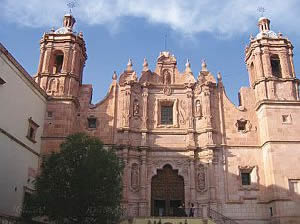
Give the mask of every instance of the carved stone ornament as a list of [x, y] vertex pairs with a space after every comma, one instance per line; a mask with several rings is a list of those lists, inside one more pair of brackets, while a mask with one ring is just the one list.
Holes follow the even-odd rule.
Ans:
[[166, 69], [163, 73], [163, 84], [166, 85], [172, 84], [171, 83], [171, 75], [169, 71], [167, 70]]
[[134, 117], [139, 116], [139, 103], [137, 99], [135, 99], [133, 103], [133, 115]]
[[198, 84], [199, 85], [196, 85], [194, 93], [196, 94], [194, 95], [200, 95], [202, 91], [202, 87]]
[[186, 124], [186, 111], [187, 105], [186, 107], [186, 102], [185, 100], [181, 100], [180, 102], [180, 106], [179, 115], [180, 115], [179, 120], [180, 124], [182, 125]]
[[199, 164], [197, 168], [196, 178], [196, 182], [197, 190], [201, 192], [205, 191], [207, 189], [206, 186], [207, 183], [206, 170], [205, 166], [203, 164]]
[[195, 116], [198, 118], [200, 118], [202, 115], [201, 105], [200, 100], [196, 100], [195, 105]]
[[164, 166], [168, 164], [172, 166], [173, 169], [178, 170], [178, 174], [184, 178], [184, 179], [188, 176], [189, 172], [188, 170], [189, 168], [189, 162], [190, 161], [181, 159], [179, 160], [158, 160], [154, 159], [150, 161], [147, 163], [148, 169], [147, 167], [148, 173], [148, 178], [150, 182], [151, 180], [151, 178], [155, 175], [157, 174], [157, 170], [159, 169], [163, 169]]
[[167, 86], [163, 88], [163, 93], [168, 96], [170, 96], [172, 94], [172, 90], [171, 87]]
[[139, 165], [137, 163], [133, 163], [131, 167], [131, 189], [134, 191], [138, 191], [139, 189]]

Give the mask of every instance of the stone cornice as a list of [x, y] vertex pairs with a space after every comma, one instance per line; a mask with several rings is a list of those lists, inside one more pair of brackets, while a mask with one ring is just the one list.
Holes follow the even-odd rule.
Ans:
[[274, 81], [283, 82], [291, 81], [296, 82], [297, 82], [299, 85], [300, 81], [298, 78], [279, 78], [275, 77], [271, 76], [273, 77], [264, 77], [257, 80], [250, 86], [253, 88], [255, 88], [255, 86], [262, 82]]
[[262, 105], [282, 105], [287, 106], [285, 105], [294, 106], [300, 106], [300, 101], [296, 101], [280, 100], [264, 100], [257, 102], [255, 108], [256, 111], [258, 111]]

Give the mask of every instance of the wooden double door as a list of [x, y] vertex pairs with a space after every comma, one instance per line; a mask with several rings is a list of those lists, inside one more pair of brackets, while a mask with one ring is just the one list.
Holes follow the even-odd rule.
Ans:
[[151, 216], [181, 216], [182, 211], [181, 211], [180, 207], [184, 202], [184, 181], [182, 177], [178, 175], [178, 171], [172, 169], [171, 165], [165, 165], [162, 170], [157, 170], [157, 175], [152, 178], [151, 185]]

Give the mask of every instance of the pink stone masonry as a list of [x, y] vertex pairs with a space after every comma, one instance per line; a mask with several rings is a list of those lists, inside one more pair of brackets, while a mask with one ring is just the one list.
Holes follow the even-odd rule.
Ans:
[[[262, 17], [259, 21], [259, 34], [250, 40], [245, 52], [245, 61], [249, 73], [250, 87], [243, 87], [240, 91], [240, 105], [237, 107], [227, 98], [220, 73], [216, 80], [203, 60], [202, 69], [195, 79], [190, 64], [187, 60], [185, 72], [178, 71], [176, 57], [169, 52], [161, 52], [158, 57], [155, 70], [151, 71], [145, 58], [142, 73], [138, 75], [131, 60], [119, 78], [114, 74], [107, 96], [97, 104], [91, 104], [92, 85], [82, 84], [83, 67], [87, 58], [83, 33], [77, 34], [72, 31], [75, 20], [72, 16], [66, 15], [63, 27], [54, 32], [46, 33], [41, 40], [41, 54], [39, 67], [35, 80], [45, 91], [49, 97], [42, 144], [42, 153], [46, 154], [59, 150], [59, 145], [67, 135], [77, 132], [84, 132], [100, 138], [109, 149], [114, 148], [125, 163], [123, 179], [123, 197], [122, 202], [127, 216], [144, 216], [157, 215], [160, 211], [167, 215], [173, 215], [175, 201], [185, 203], [186, 207], [192, 203], [195, 207], [195, 215], [204, 217], [210, 214], [210, 208], [241, 223], [300, 223], [300, 116], [299, 81], [296, 77], [293, 62], [293, 45], [287, 38], [270, 30], [270, 20]], [[152, 179], [161, 173], [167, 173], [169, 165], [183, 181], [184, 185], [178, 187], [171, 193], [160, 186], [152, 185]], [[159, 200], [165, 202], [165, 206], [157, 204]]]

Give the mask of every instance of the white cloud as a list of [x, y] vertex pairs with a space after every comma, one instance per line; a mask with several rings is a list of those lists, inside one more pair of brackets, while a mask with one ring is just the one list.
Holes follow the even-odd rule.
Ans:
[[[289, 32], [297, 30], [297, 24], [295, 20], [299, 8], [297, 4], [299, 0], [273, 0], [269, 1], [255, 0], [250, 1], [248, 0], [79, 0], [79, 7], [74, 10], [74, 13], [82, 25], [85, 24], [93, 25], [102, 24], [110, 26], [116, 26], [123, 19], [129, 16], [134, 17], [143, 18], [150, 23], [168, 25], [173, 29], [186, 35], [190, 35], [204, 31], [213, 33], [222, 36], [230, 36], [248, 31], [255, 26], [258, 15], [257, 9], [260, 4], [265, 5], [268, 10], [266, 14], [272, 18], [272, 24]], [[2, 0], [0, 10], [5, 13], [2, 16], [8, 21], [26, 26], [41, 27], [46, 27], [59, 26], [62, 15], [67, 11], [66, 6], [66, 0]]]

